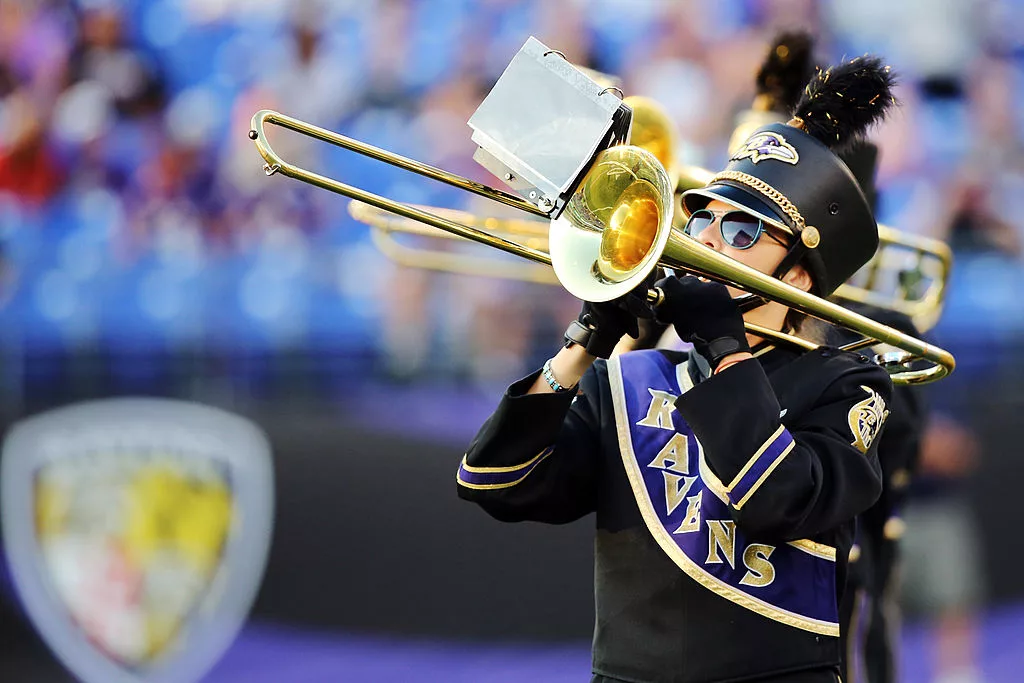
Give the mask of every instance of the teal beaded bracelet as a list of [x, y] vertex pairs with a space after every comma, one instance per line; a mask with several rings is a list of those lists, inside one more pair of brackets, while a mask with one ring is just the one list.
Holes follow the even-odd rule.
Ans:
[[569, 387], [565, 387], [559, 383], [553, 374], [551, 367], [551, 359], [549, 359], [543, 364], [542, 376], [552, 390], [557, 393], [563, 393], [571, 390], [576, 386]]

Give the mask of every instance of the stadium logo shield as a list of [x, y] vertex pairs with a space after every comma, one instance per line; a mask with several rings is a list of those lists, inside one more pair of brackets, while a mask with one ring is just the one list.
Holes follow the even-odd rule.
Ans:
[[273, 483], [269, 444], [260, 430], [240, 417], [196, 404], [157, 399], [114, 399], [76, 405], [25, 420], [14, 427], [4, 443], [0, 479], [5, 550], [15, 587], [35, 627], [67, 667], [86, 683], [162, 683], [196, 681], [220, 658], [243, 624], [259, 586], [268, 553], [273, 510]]

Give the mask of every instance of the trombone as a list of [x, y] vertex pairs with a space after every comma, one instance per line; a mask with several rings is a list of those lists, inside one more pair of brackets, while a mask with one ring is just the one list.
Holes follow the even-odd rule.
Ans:
[[[707, 248], [671, 227], [674, 188], [662, 164], [649, 151], [630, 145], [611, 146], [599, 151], [561, 213], [549, 213], [513, 195], [273, 111], [261, 110], [253, 115], [249, 135], [265, 162], [266, 175], [280, 174], [339, 194], [380, 209], [551, 267], [562, 286], [579, 299], [608, 302], [633, 290], [658, 266], [691, 272], [781, 303], [793, 309], [860, 334], [864, 338], [841, 348], [853, 350], [884, 343], [899, 349], [876, 358], [897, 384], [921, 384], [941, 379], [952, 371], [956, 363], [949, 352], [803, 291]], [[266, 125], [273, 124], [443, 182], [550, 221], [546, 251], [420, 208], [397, 202], [289, 163], [272, 150], [266, 136]], [[747, 324], [747, 329], [754, 334], [814, 349], [818, 345], [798, 337]], [[656, 306], [661, 292], [649, 290], [647, 299]], [[928, 367], [909, 367], [921, 361]]]

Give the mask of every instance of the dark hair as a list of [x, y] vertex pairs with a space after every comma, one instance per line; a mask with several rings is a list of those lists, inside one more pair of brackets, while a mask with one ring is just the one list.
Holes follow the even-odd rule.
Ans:
[[807, 315], [799, 311], [789, 309], [785, 317], [783, 325], [783, 330], [791, 330], [798, 332], [808, 317]]
[[784, 323], [784, 330], [788, 330], [800, 337], [819, 344], [827, 343], [831, 326], [827, 323], [798, 311], [790, 309], [787, 314]]

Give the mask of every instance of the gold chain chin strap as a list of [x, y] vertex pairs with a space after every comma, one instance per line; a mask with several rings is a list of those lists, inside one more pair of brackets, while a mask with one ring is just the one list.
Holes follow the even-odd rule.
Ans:
[[768, 198], [780, 208], [793, 222], [801, 232], [805, 229], [806, 225], [802, 216], [793, 203], [780, 192], [760, 179], [745, 173], [734, 171], [724, 171], [714, 176], [707, 184], [709, 186], [718, 181], [727, 180], [746, 185], [757, 191]]

